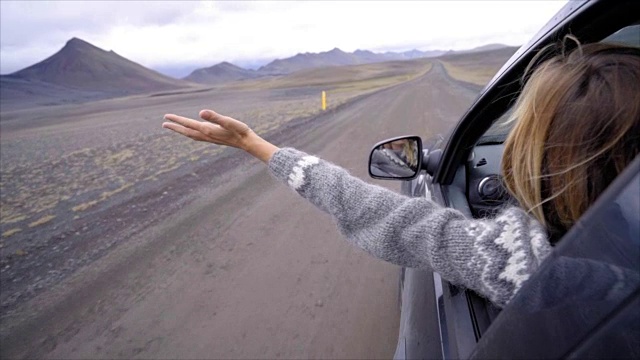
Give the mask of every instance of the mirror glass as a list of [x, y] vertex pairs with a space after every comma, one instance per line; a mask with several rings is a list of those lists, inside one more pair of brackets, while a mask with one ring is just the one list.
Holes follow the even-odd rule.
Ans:
[[409, 179], [415, 177], [420, 169], [421, 161], [421, 141], [419, 137], [404, 137], [393, 139], [377, 144], [371, 152], [369, 164], [369, 172], [372, 177], [384, 179]]

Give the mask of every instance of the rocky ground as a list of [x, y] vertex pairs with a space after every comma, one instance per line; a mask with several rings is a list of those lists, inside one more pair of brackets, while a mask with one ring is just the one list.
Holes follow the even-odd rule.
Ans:
[[[123, 239], [114, 234], [124, 232], [125, 239], [157, 220], [160, 209], [167, 209], [167, 205], [147, 204], [159, 200], [177, 207], [189, 192], [172, 188], [174, 182], [202, 182], [197, 173], [204, 167], [221, 166], [216, 174], [227, 172], [238, 162], [221, 148], [195, 142], [185, 142], [160, 126], [164, 112], [175, 112], [197, 118], [197, 109], [212, 108], [246, 120], [257, 133], [275, 136], [289, 130], [288, 123], [293, 121], [299, 128], [319, 113], [319, 90], [311, 88], [251, 91], [226, 91], [218, 89], [186, 94], [158, 94], [73, 106], [45, 108], [3, 113], [1, 119], [2, 139], [0, 189], [2, 193], [0, 229], [0, 279], [3, 285], [0, 301], [3, 315], [11, 314], [15, 304], [29, 300], [42, 289], [58, 282], [80, 267], [100, 257]], [[330, 111], [335, 111], [342, 103], [367, 93], [361, 91], [331, 96]]]
[[[200, 108], [211, 108], [241, 118], [278, 145], [295, 146], [342, 165], [366, 180], [366, 159], [371, 145], [384, 138], [412, 133], [427, 137], [449, 130], [470, 103], [477, 92], [449, 78], [439, 65], [426, 75], [391, 88], [344, 100], [344, 104], [319, 114], [315, 91], [210, 92], [150, 98], [136, 97], [50, 111], [39, 110], [2, 114], [2, 254], [0, 261], [2, 324], [0, 331], [3, 357], [93, 358], [328, 357], [391, 357], [397, 340], [397, 268], [371, 258], [344, 243], [328, 218], [274, 181], [260, 163], [239, 152], [188, 141], [160, 130], [162, 113], [172, 112], [194, 117]], [[28, 127], [20, 116], [31, 121]]]

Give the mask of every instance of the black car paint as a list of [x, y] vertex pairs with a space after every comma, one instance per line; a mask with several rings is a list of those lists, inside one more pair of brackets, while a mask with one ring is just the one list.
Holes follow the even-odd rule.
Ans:
[[[404, 269], [400, 287], [402, 306], [401, 329], [395, 358], [470, 358], [612, 357], [640, 358], [640, 345], [639, 286], [637, 279], [640, 260], [640, 254], [630, 263], [637, 280], [628, 284], [628, 296], [619, 298], [591, 322], [569, 317], [570, 311], [557, 311], [548, 316], [541, 310], [533, 314], [526, 306], [531, 299], [543, 298], [534, 286], [548, 290], [549, 277], [567, 266], [549, 265], [522, 290], [512, 304], [501, 312], [483, 299], [471, 292], [456, 287], [440, 279], [438, 274], [416, 269]], [[401, 192], [410, 196], [428, 197], [442, 205], [455, 208], [471, 216], [479, 217], [492, 213], [496, 207], [486, 201], [477, 190], [483, 178], [500, 173], [498, 163], [502, 148], [494, 143], [483, 144], [480, 139], [493, 122], [508, 110], [517, 96], [524, 70], [539, 49], [560, 39], [567, 33], [572, 33], [584, 43], [599, 41], [622, 27], [638, 21], [640, 2], [634, 1], [571, 1], [526, 45], [520, 48], [483, 90], [446, 141], [427, 141], [425, 145], [425, 165], [430, 151], [441, 151], [437, 169], [425, 172], [412, 181], [403, 182]], [[593, 208], [605, 222], [599, 223], [605, 234], [599, 234], [614, 243], [635, 240], [627, 252], [634, 253], [640, 246], [640, 237], [637, 232], [626, 233], [626, 237], [615, 233], [616, 228], [633, 228], [633, 220], [640, 222], [640, 208], [626, 207], [630, 217], [620, 219], [619, 213]], [[585, 239], [593, 246], [591, 256], [597, 258], [608, 252], [594, 236], [599, 230], [584, 226], [573, 241], [564, 241], [554, 253], [553, 259], [582, 250]], [[487, 166], [479, 170], [477, 153], [489, 153]], [[610, 196], [640, 197], [628, 189], [626, 195], [615, 194]], [[639, 182], [636, 169], [635, 179], [628, 183], [630, 187]], [[606, 343], [617, 344], [616, 349], [607, 349]], [[623, 331], [630, 334], [621, 340], [619, 334]], [[583, 331], [571, 331], [572, 327]], [[564, 331], [553, 331], [559, 327]], [[572, 259], [581, 258], [568, 255]]]

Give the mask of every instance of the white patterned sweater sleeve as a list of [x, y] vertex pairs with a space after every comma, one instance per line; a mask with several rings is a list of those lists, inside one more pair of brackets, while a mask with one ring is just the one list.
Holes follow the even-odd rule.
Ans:
[[313, 204], [333, 217], [341, 231], [350, 242], [376, 257], [401, 266], [429, 269], [440, 273], [442, 277], [455, 284], [472, 289], [485, 296], [496, 305], [501, 307], [508, 303], [523, 284], [538, 267], [551, 250], [544, 228], [522, 210], [516, 207], [506, 209], [493, 219], [487, 220], [468, 219], [461, 213], [453, 209], [442, 207], [428, 199], [407, 197], [381, 187], [369, 184], [348, 174], [346, 170], [320, 159], [291, 148], [284, 148], [275, 153], [268, 164], [271, 173]]

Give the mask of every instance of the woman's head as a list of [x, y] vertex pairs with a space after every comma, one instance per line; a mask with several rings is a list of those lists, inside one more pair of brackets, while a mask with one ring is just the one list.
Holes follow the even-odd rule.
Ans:
[[640, 49], [604, 44], [591, 44], [582, 46], [567, 54], [558, 55], [546, 61], [535, 69], [525, 86], [515, 106], [513, 117], [516, 124], [506, 140], [502, 166], [506, 186], [519, 203], [548, 228], [553, 236], [566, 232], [613, 180], [640, 151]]

